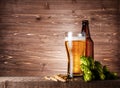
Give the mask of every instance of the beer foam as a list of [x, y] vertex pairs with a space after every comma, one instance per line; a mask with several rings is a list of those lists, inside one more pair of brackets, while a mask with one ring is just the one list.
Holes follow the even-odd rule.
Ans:
[[68, 41], [71, 41], [72, 39], [72, 32], [68, 32]]
[[74, 37], [72, 32], [68, 32], [68, 34], [66, 38], [65, 36], [65, 41], [69, 41], [78, 40], [85, 40], [85, 35], [81, 34], [83, 33], [77, 33], [79, 34], [75, 36]]
[[73, 40], [71, 41], [76, 40], [85, 40], [85, 36], [81, 36], [83, 35], [77, 37], [73, 36], [71, 38], [69, 37], [65, 37], [65, 41]]

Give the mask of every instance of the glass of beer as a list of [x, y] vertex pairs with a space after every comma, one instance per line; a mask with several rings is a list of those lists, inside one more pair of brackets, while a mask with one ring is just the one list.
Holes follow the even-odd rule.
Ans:
[[67, 53], [68, 60], [68, 64], [67, 73], [68, 77], [71, 78], [79, 76], [83, 75], [82, 74], [82, 72], [80, 68], [80, 58], [81, 56], [85, 56], [85, 35], [84, 35], [80, 33], [78, 33], [68, 32], [65, 38], [65, 45]]

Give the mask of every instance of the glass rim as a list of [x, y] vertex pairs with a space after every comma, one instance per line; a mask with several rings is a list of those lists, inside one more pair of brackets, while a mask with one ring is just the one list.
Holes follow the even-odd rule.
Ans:
[[[66, 32], [65, 41], [80, 40], [85, 40], [85, 35], [84, 35], [81, 33], [75, 32]], [[73, 33], [74, 33], [76, 34], [74, 35]]]

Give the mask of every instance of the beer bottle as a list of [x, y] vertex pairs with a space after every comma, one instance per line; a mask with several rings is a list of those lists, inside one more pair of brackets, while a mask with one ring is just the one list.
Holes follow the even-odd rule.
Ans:
[[82, 23], [82, 28], [81, 33], [86, 35], [86, 45], [85, 56], [88, 57], [92, 57], [94, 60], [94, 43], [90, 35], [89, 24], [88, 20], [83, 20]]

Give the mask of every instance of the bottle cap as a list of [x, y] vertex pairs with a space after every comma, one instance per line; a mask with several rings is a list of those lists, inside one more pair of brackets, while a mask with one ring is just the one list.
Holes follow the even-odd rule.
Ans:
[[82, 25], [89, 24], [89, 21], [87, 20], [82, 20]]

